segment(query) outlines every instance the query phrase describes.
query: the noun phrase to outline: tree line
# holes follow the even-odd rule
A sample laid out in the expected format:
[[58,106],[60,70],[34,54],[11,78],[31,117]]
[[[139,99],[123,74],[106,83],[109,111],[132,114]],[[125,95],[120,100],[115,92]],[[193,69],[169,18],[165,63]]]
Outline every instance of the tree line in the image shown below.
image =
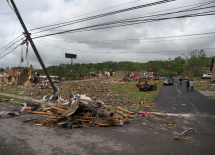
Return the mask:
[[[72,74],[71,71],[71,64],[65,64],[61,63],[59,66],[55,65],[47,67],[47,70],[50,75],[53,75],[61,77],[66,79],[73,80],[77,77],[83,77],[87,76],[87,73],[94,71],[104,72],[105,71],[140,71],[155,72],[156,75],[160,76],[171,75],[175,76],[178,74],[182,73],[186,74],[190,77],[198,76],[204,72],[202,68],[206,67],[210,67],[212,58],[215,58],[215,56],[207,58],[204,50],[196,50],[194,51],[193,51],[183,55],[183,57],[179,56],[172,60],[170,57],[168,60],[160,60],[150,61],[146,63],[145,63],[126,61],[117,62],[109,61],[101,63],[82,63],[84,64],[77,63],[73,64],[72,70]],[[37,69],[32,73],[36,72],[40,75],[45,75],[42,69]],[[32,65],[31,64],[29,68],[33,69]]]

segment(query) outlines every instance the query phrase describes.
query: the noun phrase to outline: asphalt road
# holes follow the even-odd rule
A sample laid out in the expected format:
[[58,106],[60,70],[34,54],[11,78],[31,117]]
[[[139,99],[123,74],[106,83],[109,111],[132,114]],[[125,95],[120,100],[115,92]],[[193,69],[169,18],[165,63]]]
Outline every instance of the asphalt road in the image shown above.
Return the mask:
[[[19,154],[32,155],[42,154],[53,155],[71,154],[78,155],[99,155],[104,154],[129,155],[133,154],[138,155],[146,154],[147,155],[179,155],[183,154],[190,155],[200,155],[204,154],[211,155],[215,155],[215,102],[207,98],[207,97],[196,91],[192,92],[186,92],[184,82],[182,86],[163,86],[154,103],[159,107],[145,109],[146,111],[157,112],[166,112],[166,116],[147,119],[143,117],[137,117],[129,124],[124,124],[123,126],[109,127],[77,128],[66,130],[68,129],[58,129],[50,127],[38,126],[34,124],[24,123],[21,121],[27,119],[34,117],[39,118],[43,116],[39,115],[35,115],[26,113],[16,117],[6,116],[0,118],[0,155],[21,155]],[[175,133],[180,133],[190,128],[195,129],[188,132],[184,136],[189,139],[174,139]],[[0,103],[0,111],[9,110],[15,107],[16,105],[8,103]]]
[[195,90],[195,85],[194,87],[194,91],[192,91],[186,92],[186,86],[185,81],[182,82],[182,86],[176,84],[177,80],[178,82],[178,77],[176,77],[175,80],[175,84],[173,85],[167,85],[163,86],[161,91],[158,97],[154,101],[157,106],[161,107],[162,110],[175,113],[194,113],[215,115],[215,106],[214,101],[210,99],[201,93]]

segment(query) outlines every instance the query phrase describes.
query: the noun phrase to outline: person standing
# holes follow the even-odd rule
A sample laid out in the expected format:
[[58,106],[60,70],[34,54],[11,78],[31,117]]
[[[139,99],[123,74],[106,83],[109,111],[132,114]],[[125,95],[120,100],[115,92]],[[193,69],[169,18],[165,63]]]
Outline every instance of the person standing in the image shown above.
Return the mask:
[[180,85],[182,85],[182,77],[180,77],[179,80]]
[[190,83],[191,89],[191,91],[193,91],[194,83],[195,82],[191,79]]
[[174,85],[174,76],[172,76],[172,79]]
[[188,79],[186,82],[186,91],[190,92],[189,91],[189,85],[190,83]]

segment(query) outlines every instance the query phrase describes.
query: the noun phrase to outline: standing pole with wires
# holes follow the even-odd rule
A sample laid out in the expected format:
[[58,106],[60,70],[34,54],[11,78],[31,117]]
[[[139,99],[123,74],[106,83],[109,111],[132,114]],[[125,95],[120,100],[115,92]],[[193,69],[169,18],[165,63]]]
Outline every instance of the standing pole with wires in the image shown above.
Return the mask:
[[16,6],[13,0],[10,0],[12,5],[13,5],[14,10],[24,30],[24,34],[26,38],[26,41],[29,41],[31,45],[33,50],[34,50],[35,54],[41,65],[50,83],[52,88],[54,91],[55,94],[57,91],[57,89],[54,84],[49,75],[43,62],[40,56],[34,43],[30,35],[30,34],[27,29],[22,19]]

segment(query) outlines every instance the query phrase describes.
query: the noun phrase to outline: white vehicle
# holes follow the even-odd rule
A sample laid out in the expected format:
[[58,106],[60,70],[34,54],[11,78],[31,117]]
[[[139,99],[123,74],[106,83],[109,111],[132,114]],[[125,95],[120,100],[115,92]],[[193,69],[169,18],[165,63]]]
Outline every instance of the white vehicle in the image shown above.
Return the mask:
[[203,79],[212,78],[212,73],[203,73],[201,76]]

